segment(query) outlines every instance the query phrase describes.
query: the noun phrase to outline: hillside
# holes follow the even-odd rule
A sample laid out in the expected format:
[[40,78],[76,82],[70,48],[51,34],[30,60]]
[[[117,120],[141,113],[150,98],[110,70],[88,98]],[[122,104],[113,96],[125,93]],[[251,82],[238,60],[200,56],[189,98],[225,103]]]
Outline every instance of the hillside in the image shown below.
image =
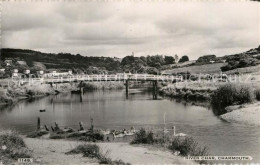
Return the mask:
[[207,55],[199,57],[198,60],[194,61],[193,63],[189,62],[184,63],[183,65],[179,65],[173,64],[171,69],[168,68],[163,70],[162,73],[167,74],[174,74],[182,72],[188,72],[193,74],[204,73],[218,73],[222,72],[231,73],[247,73],[256,72],[259,67],[260,61],[260,46],[257,48],[251,49],[245,52],[240,53],[231,55],[226,55],[222,57],[217,57],[214,55]]
[[[246,68],[256,66],[260,64],[260,46],[241,53],[219,57],[215,55],[204,55],[193,61],[188,61],[181,63],[176,63],[174,56],[158,55],[151,55],[136,57],[132,55],[126,56],[122,59],[109,57],[93,57],[83,56],[79,54],[61,53],[56,54],[54,53],[44,53],[37,51],[22,49],[11,49],[7,48],[1,49],[1,60],[2,62],[8,59],[15,59],[16,64],[21,64],[24,60],[27,66],[18,67],[18,71],[26,69],[37,70],[38,68],[66,70],[71,69],[75,73],[79,73],[84,72],[88,74],[111,73],[125,72],[138,73],[158,74],[159,73],[170,74],[182,72],[199,73],[203,73],[230,72],[234,70],[239,70],[239,68]],[[12,66],[6,69],[7,70],[14,69],[17,65]],[[5,67],[3,62],[0,67]]]
[[39,62],[43,63],[46,67],[48,69],[52,68],[59,69],[79,69],[83,71],[91,66],[94,67],[103,67],[105,70],[112,71],[118,70],[120,66],[120,62],[113,59],[114,58],[108,57],[90,57],[84,56],[78,55],[80,54],[75,55],[68,53],[60,53],[56,54],[52,53],[44,53],[36,51],[31,50],[15,49],[1,49],[1,60],[3,61],[10,58],[20,60],[25,60],[29,67],[33,67],[33,62]]

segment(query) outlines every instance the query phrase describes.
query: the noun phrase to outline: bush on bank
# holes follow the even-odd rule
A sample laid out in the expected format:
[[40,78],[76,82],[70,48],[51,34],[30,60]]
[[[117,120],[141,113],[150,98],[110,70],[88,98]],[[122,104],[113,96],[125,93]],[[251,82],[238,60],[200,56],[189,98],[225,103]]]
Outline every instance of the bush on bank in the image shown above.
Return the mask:
[[256,89],[255,92],[256,100],[260,101],[260,89]]
[[[180,156],[189,156],[187,155],[194,156],[205,156],[209,155],[207,147],[201,147],[193,138],[189,136],[185,137],[175,137],[171,138],[168,136],[160,137],[156,136],[155,138],[155,134],[152,132],[148,132],[143,128],[141,128],[139,132],[137,132],[134,138],[131,142],[131,144],[151,144],[149,145],[158,144],[164,146],[170,150],[174,153],[178,152]],[[197,162],[201,163],[206,163],[208,162],[204,161],[203,162],[202,160]]]
[[3,160],[10,163],[10,160],[16,160],[19,158],[29,158],[31,157],[31,153],[26,146],[26,145],[22,138],[16,132],[12,131],[0,131],[0,160]]
[[116,160],[114,161],[106,155],[108,155],[108,152],[107,152],[104,154],[98,145],[94,144],[83,144],[78,146],[72,150],[66,153],[67,154],[83,154],[83,157],[95,158],[100,161],[98,162],[101,164],[121,165],[126,165],[129,163],[125,163],[121,160]]
[[234,84],[227,84],[222,86],[221,86],[212,94],[211,99],[211,103],[213,107],[213,112],[218,115],[220,115],[226,113],[225,107],[232,105],[236,105],[253,102],[255,97],[254,94],[252,87],[246,85]]
[[[187,155],[194,156],[205,156],[209,155],[208,150],[208,148],[204,146],[204,147],[199,146],[199,144],[191,137],[186,137],[183,139],[179,137],[176,138],[175,137],[169,146],[168,149],[169,149],[173,152],[179,152],[180,155],[185,156],[189,156]],[[197,161],[202,164],[206,164],[208,162],[204,160]]]

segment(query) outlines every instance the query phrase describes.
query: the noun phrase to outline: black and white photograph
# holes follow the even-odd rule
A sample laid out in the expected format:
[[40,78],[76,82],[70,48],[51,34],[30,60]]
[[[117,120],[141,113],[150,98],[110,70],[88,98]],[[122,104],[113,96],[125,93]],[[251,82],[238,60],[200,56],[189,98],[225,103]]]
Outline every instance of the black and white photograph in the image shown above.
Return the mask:
[[0,165],[96,165],[100,164],[119,165],[195,165],[201,164],[235,165],[260,165],[260,0],[255,0],[0,0]]

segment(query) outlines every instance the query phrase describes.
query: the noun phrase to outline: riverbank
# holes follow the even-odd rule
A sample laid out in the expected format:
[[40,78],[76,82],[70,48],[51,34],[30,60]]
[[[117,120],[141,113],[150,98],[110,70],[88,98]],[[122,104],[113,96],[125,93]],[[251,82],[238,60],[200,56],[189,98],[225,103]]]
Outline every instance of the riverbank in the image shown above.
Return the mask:
[[[165,150],[159,149],[155,147],[142,145],[131,145],[127,143],[95,143],[101,148],[104,153],[108,150],[108,155],[106,156],[114,160],[121,160],[126,163],[135,164],[194,164],[194,162],[188,161],[181,157],[173,155],[171,152]],[[84,157],[78,154],[74,155],[67,155],[64,153],[68,152],[76,147],[81,144],[85,144],[87,143],[77,141],[59,140],[34,139],[30,138],[24,138],[26,144],[27,144],[28,148],[33,150],[33,156],[36,162],[47,164],[99,164],[98,160]]]
[[[15,103],[21,100],[33,98],[42,97],[49,95],[53,95],[59,93],[64,93],[79,90],[77,86],[78,84],[63,83],[59,84],[52,84],[54,85],[37,83],[31,84],[19,85],[14,82],[10,82],[8,86],[4,88],[0,88],[0,105],[6,105]],[[124,83],[122,82],[112,82],[108,81],[106,82],[84,82],[81,86],[85,89],[83,90],[99,90],[101,89],[106,90],[119,89],[123,89],[124,87]],[[1,80],[0,85],[1,87],[6,86],[2,84],[1,85]],[[4,84],[7,84],[6,81]]]
[[125,142],[99,142],[95,143],[91,142],[85,142],[73,140],[59,139],[46,139],[45,137],[37,138],[29,138],[22,136],[20,136],[16,133],[12,131],[7,132],[5,131],[0,131],[0,161],[4,164],[19,164],[17,160],[19,158],[33,158],[33,163],[42,164],[55,164],[59,165],[74,164],[98,164],[101,162],[96,158],[83,157],[81,154],[67,154],[78,146],[83,145],[95,144],[99,147],[100,151],[104,156],[107,160],[111,160],[113,162],[122,162],[120,164],[130,163],[131,164],[194,164],[195,162],[190,161],[186,160],[182,157],[174,155],[171,151],[164,148],[157,147],[149,145],[131,145]]
[[172,98],[187,100],[196,101],[210,101],[211,97],[211,94],[216,90],[219,85],[219,84],[214,83],[210,83],[207,81],[197,82],[199,81],[187,81],[183,82],[176,82],[175,84],[171,84],[161,88],[160,91],[161,94],[168,96]]
[[235,122],[243,124],[255,125],[260,126],[260,101],[250,104],[246,104],[233,106],[226,107],[226,109],[228,113],[221,115],[220,118],[229,122]]

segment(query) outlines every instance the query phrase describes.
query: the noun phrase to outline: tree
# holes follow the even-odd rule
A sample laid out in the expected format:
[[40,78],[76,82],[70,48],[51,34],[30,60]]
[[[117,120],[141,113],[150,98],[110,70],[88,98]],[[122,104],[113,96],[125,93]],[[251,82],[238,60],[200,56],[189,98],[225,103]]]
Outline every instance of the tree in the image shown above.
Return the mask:
[[165,62],[165,64],[174,64],[175,62],[175,61],[174,57],[170,56],[165,56],[164,60]]
[[184,62],[189,61],[189,57],[186,55],[185,55],[181,57],[179,61],[179,63],[183,63]]

